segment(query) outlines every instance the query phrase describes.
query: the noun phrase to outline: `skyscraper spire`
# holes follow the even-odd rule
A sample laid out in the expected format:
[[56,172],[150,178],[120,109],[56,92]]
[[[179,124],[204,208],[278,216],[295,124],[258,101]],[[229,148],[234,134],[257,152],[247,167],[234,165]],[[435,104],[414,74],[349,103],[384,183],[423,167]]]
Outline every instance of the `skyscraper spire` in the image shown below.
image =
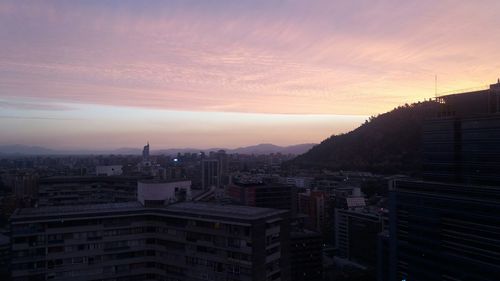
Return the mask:
[[142,156],[143,156],[143,160],[144,162],[148,162],[149,160],[149,156],[150,148],[149,141],[148,141],[146,146],[144,146]]

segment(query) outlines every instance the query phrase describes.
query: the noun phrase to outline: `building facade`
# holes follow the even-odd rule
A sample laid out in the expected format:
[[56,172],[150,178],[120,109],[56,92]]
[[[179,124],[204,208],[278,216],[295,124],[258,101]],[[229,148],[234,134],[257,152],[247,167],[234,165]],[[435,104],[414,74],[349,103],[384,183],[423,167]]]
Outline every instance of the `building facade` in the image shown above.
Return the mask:
[[[437,99],[442,106],[437,118],[426,121],[423,132],[423,147],[424,159],[423,172],[424,180],[396,180],[390,185],[389,200],[390,204],[389,253],[389,281],[409,280],[422,281],[457,281],[476,280],[489,281],[498,280],[500,273],[500,193],[500,82],[491,86],[487,90],[444,96]],[[382,273],[386,270],[381,268],[378,273]]]
[[38,190],[38,206],[56,206],[71,205],[125,202],[137,201],[137,186],[138,178],[134,177],[102,176],[87,176],[85,177],[54,177],[41,179]]
[[303,229],[301,230],[295,230],[290,233],[290,249],[291,271],[291,281],[305,281],[322,280],[322,270],[323,266],[322,261],[322,237],[319,233]]
[[290,280],[289,257],[289,215],[287,211],[243,206],[227,206],[205,203],[179,203],[159,208],[147,208],[136,202],[124,203],[20,209],[11,217],[12,241],[12,277],[13,281],[28,280],[180,280]]
[[264,182],[258,183],[234,183],[229,185],[226,189],[226,195],[232,199],[236,203],[248,206],[283,209],[292,210],[295,214],[296,210],[294,195],[295,187],[283,184],[271,182],[268,183]]
[[38,174],[30,172],[18,172],[20,173],[7,174],[2,177],[2,179],[5,185],[11,188],[13,193],[18,200],[32,200],[37,198],[38,194],[39,177]]
[[143,148],[142,155],[142,159],[144,163],[149,162],[150,160],[150,148],[149,141]]
[[469,184],[492,185],[500,185],[500,147],[499,143],[500,137],[500,82],[491,86],[488,90],[444,96],[437,98],[442,106],[437,118],[428,121],[424,124],[423,133],[423,140],[424,178],[432,181],[455,182]]
[[8,236],[1,234],[0,235],[0,280],[9,280],[10,276],[9,277],[10,259],[11,261],[10,252],[10,240]]
[[475,186],[469,185],[423,181],[406,181],[395,181],[390,193],[390,265],[391,281],[407,280],[424,281],[444,280],[449,281],[459,281],[474,280],[491,281],[498,280],[500,273],[500,189],[496,187]]
[[221,175],[220,170],[219,160],[215,159],[202,159],[201,164],[201,173],[202,179],[201,183],[202,187],[202,190],[207,190],[211,188],[212,187],[219,188],[220,186]]
[[192,197],[191,188],[191,181],[187,180],[142,180],[138,182],[137,194],[137,198],[140,203],[145,206],[152,205],[160,205],[158,206],[166,205],[177,202],[187,201],[191,201]]
[[326,193],[322,191],[315,191],[307,190],[306,192],[298,194],[298,212],[302,214],[306,214],[308,216],[306,220],[306,227],[321,233],[325,230],[326,226],[326,220],[328,216],[326,213],[326,206],[328,203],[328,198]]
[[473,184],[500,185],[500,145],[497,143],[500,138],[500,115],[496,114],[492,115],[478,115],[466,117],[447,117],[430,120],[424,125],[424,178],[434,181],[456,182]]
[[335,209],[335,222],[336,244],[338,251],[340,257],[373,269],[377,267],[377,240],[378,234],[384,229],[382,215],[377,213],[363,209],[361,210]]

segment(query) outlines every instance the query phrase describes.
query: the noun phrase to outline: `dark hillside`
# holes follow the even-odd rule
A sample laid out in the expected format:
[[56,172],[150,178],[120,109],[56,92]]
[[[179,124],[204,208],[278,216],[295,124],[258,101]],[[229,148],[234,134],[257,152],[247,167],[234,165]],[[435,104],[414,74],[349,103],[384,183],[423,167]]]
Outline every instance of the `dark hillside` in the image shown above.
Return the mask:
[[422,126],[424,120],[435,116],[438,109],[438,103],[431,101],[427,101],[399,107],[389,112],[371,118],[358,128],[348,133],[332,136],[315,146],[307,152],[295,158],[291,164],[301,167],[318,167],[334,169],[361,170],[383,173],[414,172],[419,172],[421,164],[421,154]]

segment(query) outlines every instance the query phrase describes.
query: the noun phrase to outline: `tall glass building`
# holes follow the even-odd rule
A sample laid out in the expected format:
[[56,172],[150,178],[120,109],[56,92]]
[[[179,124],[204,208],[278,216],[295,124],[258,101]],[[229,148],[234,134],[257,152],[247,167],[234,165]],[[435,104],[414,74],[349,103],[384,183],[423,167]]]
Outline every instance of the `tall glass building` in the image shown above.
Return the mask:
[[423,180],[397,180],[392,182],[390,192],[389,268],[390,280],[425,281],[441,280],[446,281],[464,281],[475,280],[490,281],[499,280],[500,272],[500,82],[491,86],[487,90],[451,95],[438,98],[442,106],[435,119],[427,121],[423,131],[423,149],[424,153]]

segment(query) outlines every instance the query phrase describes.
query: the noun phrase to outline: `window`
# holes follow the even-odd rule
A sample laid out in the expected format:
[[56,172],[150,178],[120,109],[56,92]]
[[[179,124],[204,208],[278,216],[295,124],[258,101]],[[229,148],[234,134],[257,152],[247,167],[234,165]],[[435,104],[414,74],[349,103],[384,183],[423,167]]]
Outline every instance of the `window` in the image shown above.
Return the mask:
[[228,238],[228,247],[239,248],[240,248],[241,244],[241,240],[239,239],[232,238]]

